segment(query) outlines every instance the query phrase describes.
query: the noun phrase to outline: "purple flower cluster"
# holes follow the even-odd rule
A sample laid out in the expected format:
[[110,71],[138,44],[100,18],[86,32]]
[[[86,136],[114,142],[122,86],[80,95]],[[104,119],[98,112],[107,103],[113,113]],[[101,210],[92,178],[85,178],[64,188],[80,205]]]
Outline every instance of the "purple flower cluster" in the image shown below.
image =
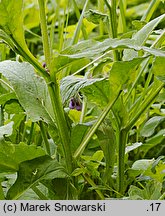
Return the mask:
[[71,98],[70,102],[69,103],[69,108],[72,109],[76,109],[77,111],[81,111],[82,110],[82,106],[81,102],[77,99],[75,98]]

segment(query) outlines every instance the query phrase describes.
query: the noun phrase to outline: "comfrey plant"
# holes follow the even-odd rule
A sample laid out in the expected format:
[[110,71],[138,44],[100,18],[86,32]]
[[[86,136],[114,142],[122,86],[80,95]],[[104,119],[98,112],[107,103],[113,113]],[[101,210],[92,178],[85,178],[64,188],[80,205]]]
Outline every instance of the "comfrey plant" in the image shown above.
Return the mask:
[[[150,187],[159,189],[156,194],[152,190],[149,198],[157,199],[164,196],[163,185],[164,173],[158,178],[161,171],[157,168],[164,169],[164,156],[154,159],[140,160],[149,153],[150,148],[155,146],[151,140],[154,134],[158,145],[164,139],[156,130],[164,120],[164,114],[162,108],[164,97],[164,73],[165,69],[164,32],[160,27],[165,18],[165,14],[150,19],[163,1],[151,1],[141,20],[134,20],[135,29],[131,31],[131,24],[127,26],[128,13],[126,1],[106,0],[100,0],[94,5],[89,0],[85,0],[81,12],[76,0],[65,1],[64,5],[58,1],[48,1],[40,0],[32,5],[37,17],[39,16],[42,38],[32,31],[28,24],[27,32],[43,44],[44,63],[42,66],[41,50],[38,49],[38,58],[34,57],[33,40],[25,41],[25,18],[31,15],[31,11],[26,12],[24,0],[0,0],[0,39],[19,57],[16,61],[3,59],[0,63],[1,83],[1,92],[0,101],[1,105],[0,148],[0,171],[2,175],[0,193],[2,199],[34,198],[45,199],[91,199],[124,198],[145,199],[143,191]],[[72,29],[69,25],[70,15],[70,8],[74,11],[78,21]],[[142,186],[141,181],[146,181],[143,189],[138,188],[138,184]],[[155,105],[159,105],[159,110],[155,111]],[[2,44],[4,54],[7,48]]]

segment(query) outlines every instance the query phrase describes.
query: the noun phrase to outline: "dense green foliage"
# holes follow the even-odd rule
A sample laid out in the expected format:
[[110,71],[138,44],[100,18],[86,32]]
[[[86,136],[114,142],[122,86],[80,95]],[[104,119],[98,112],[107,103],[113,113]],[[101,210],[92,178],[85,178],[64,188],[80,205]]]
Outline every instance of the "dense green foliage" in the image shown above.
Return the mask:
[[165,97],[165,91],[164,87],[165,79],[165,0],[49,0],[37,0],[0,0],[0,130],[0,199],[120,199],[165,199],[165,111],[164,107]]

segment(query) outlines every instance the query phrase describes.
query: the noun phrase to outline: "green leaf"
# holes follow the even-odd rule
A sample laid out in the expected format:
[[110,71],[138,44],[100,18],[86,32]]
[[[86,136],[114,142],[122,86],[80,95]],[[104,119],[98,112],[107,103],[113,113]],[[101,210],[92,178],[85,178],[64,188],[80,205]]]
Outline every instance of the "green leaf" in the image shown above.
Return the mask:
[[26,43],[25,43],[23,27],[22,10],[22,6],[23,2],[22,0],[18,0],[16,4],[15,0],[1,0],[0,5],[0,9],[1,13],[0,14],[0,28],[9,35],[17,41],[22,47],[26,47]]
[[80,42],[76,45],[70,46],[63,50],[58,56],[54,58],[53,62],[53,66],[55,69],[55,71],[58,71],[68,66],[74,61],[81,58],[87,58],[92,59],[97,57],[106,51],[116,49],[125,49],[123,48],[130,49],[134,49],[138,51],[143,50],[157,56],[165,56],[165,52],[155,49],[150,48],[136,44],[136,41],[133,39],[120,39],[122,40],[110,38],[106,39],[102,42],[91,40],[87,40]]
[[93,85],[97,85],[97,83],[102,82],[108,82],[103,78],[89,79],[82,77],[75,76],[71,75],[72,76],[68,76],[62,79],[60,87],[61,90],[61,94],[63,103],[64,105],[70,98],[75,96],[81,89],[87,86]]
[[8,79],[12,86],[17,96],[20,103],[26,112],[26,113],[31,119],[34,122],[41,120],[43,120],[48,123],[53,124],[54,115],[53,112],[47,87],[45,82],[42,78],[37,76],[32,66],[28,63],[21,63],[7,60],[7,61],[0,62],[0,73],[1,73]]
[[[155,28],[160,22],[164,20],[165,16],[165,14],[162,15],[156,18],[148,23],[141,29],[135,34],[134,34],[132,38],[135,42],[135,44],[133,45],[142,46],[143,46],[148,38],[149,36]],[[137,52],[133,50],[125,50],[124,53],[124,60],[128,60],[133,59],[133,58],[138,56]]]
[[87,169],[86,169],[82,167],[83,168],[77,168],[73,171],[71,175],[74,176],[78,176],[87,172]]
[[1,152],[5,154],[10,157],[18,164],[24,161],[33,159],[34,158],[45,155],[47,153],[40,147],[35,146],[37,145],[28,145],[22,142],[18,144],[12,144],[4,142],[0,144],[0,152]]
[[0,5],[0,12],[1,10],[0,17],[0,27],[4,32],[6,35],[4,36],[3,34],[3,39],[7,38],[6,39],[6,41],[9,42],[10,45],[18,47],[18,46],[22,48],[24,51],[30,55],[32,55],[31,54],[26,44],[24,36],[23,21],[23,15],[22,10],[23,6],[23,2],[22,0],[18,0],[16,4],[15,0],[1,0]]
[[81,88],[81,92],[86,96],[89,101],[99,106],[103,107],[108,104],[109,98],[109,94],[110,96],[109,91],[110,91],[109,88],[109,81],[106,79],[100,79],[100,82],[98,79],[98,81],[86,86],[85,86]]
[[7,101],[4,108],[5,108],[5,112],[9,114],[18,114],[24,112],[24,111],[17,99],[12,99],[8,101]]
[[26,191],[38,182],[45,179],[45,180],[57,178],[63,178],[67,177],[67,174],[63,166],[61,165],[56,161],[52,159],[48,156],[41,156],[43,157],[39,157],[32,160],[26,161],[21,163],[19,167],[18,176],[16,181],[12,187],[9,190],[7,194],[7,199],[17,199]]
[[48,75],[44,68],[43,68],[37,60],[32,54],[29,50],[27,45],[25,41],[24,33],[23,18],[23,13],[22,15],[23,9],[23,0],[18,0],[17,3],[13,0],[1,0],[0,3],[0,12],[1,10],[0,17],[0,36],[14,51],[20,55],[21,55],[33,65],[36,67],[41,76],[48,77]]
[[135,149],[139,148],[142,144],[141,142],[135,142],[137,143],[133,143],[132,145],[126,147],[125,151],[125,155],[126,154]]
[[143,145],[142,150],[144,149],[145,152],[151,148],[161,143],[165,138],[165,129],[161,129],[156,135],[151,137],[147,139]]
[[14,144],[8,143],[2,140],[0,144],[0,172],[16,172],[18,169],[18,165],[22,162],[26,160],[30,160],[36,157],[42,156],[46,154],[44,150],[40,147],[36,147],[36,145],[30,145],[30,146],[24,143]]
[[140,159],[142,160],[138,160],[134,162],[131,169],[136,170],[143,170],[144,171],[148,169],[148,167],[150,167],[154,161],[154,159],[149,160],[147,159]]
[[146,122],[142,128],[140,132],[141,136],[148,137],[152,135],[155,131],[156,127],[162,122],[165,120],[165,117],[163,116],[155,116],[153,117]]
[[1,152],[0,153],[0,173],[7,172],[16,172],[18,169],[18,164],[9,156],[8,156],[5,154]]
[[8,101],[12,99],[17,99],[17,98],[14,92],[9,92],[11,93],[8,93],[0,95],[0,104],[4,104]]
[[133,185],[132,184],[128,192],[129,196],[130,199],[135,200],[157,200],[159,199],[161,195],[162,185],[160,182],[153,181],[149,181],[146,185],[144,189],[141,189]]
[[101,20],[104,21],[108,20],[108,15],[107,15],[95,10],[89,9],[86,13],[85,11],[84,17],[85,15],[85,19],[86,17],[88,21],[94,23],[95,24],[99,24]]
[[39,8],[37,3],[38,3],[37,1],[33,1],[33,3],[32,3],[29,1],[24,1],[24,8],[23,12],[24,22],[24,26],[25,24],[26,28],[31,29],[39,26],[40,22],[39,12]]
[[110,83],[110,88],[112,91],[111,93],[112,95],[115,94],[117,89],[121,86],[121,88],[125,88],[124,84],[128,84],[127,85],[131,82],[132,82],[135,76],[136,67],[145,59],[143,58],[135,58],[135,59],[128,61],[124,61],[114,62],[110,71],[109,81]]

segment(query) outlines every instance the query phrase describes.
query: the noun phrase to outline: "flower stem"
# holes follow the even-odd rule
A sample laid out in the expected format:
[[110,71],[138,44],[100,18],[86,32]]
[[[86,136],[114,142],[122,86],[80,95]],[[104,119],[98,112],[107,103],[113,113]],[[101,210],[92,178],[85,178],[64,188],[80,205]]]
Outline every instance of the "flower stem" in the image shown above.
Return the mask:
[[56,78],[56,75],[51,68],[51,60],[50,53],[51,55],[50,49],[49,40],[48,36],[46,19],[45,8],[45,4],[43,0],[38,0],[40,11],[41,26],[43,42],[44,51],[46,62],[47,65],[50,72],[50,77],[46,79],[47,84],[49,93],[50,95],[52,105],[55,117],[55,121],[57,125],[57,127],[59,131],[59,138],[60,136],[63,151],[66,165],[68,172],[71,173],[72,171],[72,157],[70,147],[70,138],[69,131],[65,117],[65,116],[61,100],[60,95],[59,85]]
[[47,25],[46,19],[45,8],[45,1],[43,0],[38,0],[40,11],[39,9],[40,13],[41,29],[42,33],[43,49],[44,47],[45,60],[48,68],[50,71],[51,60],[50,45],[48,36]]

